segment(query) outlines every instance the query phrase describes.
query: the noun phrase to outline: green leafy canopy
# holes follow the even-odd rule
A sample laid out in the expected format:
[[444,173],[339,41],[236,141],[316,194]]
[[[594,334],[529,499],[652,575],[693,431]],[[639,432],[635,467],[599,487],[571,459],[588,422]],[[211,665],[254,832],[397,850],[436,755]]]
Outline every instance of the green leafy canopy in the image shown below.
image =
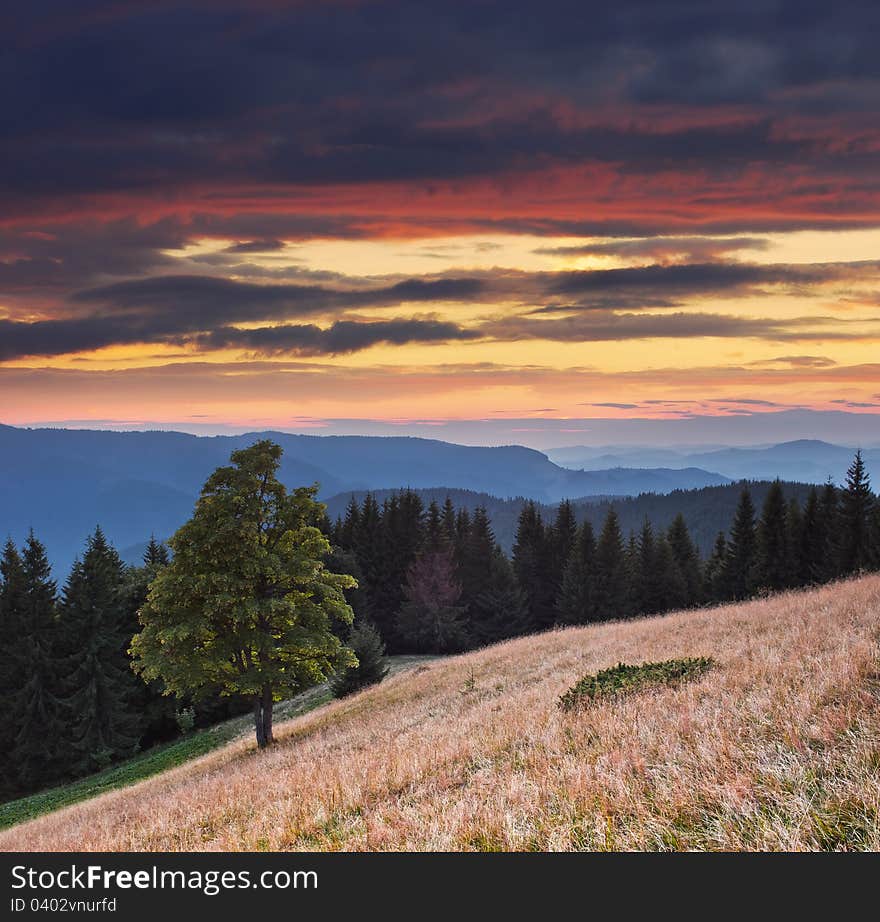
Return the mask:
[[191,519],[171,538],[172,562],[160,569],[138,616],[143,629],[132,641],[133,668],[146,680],[163,679],[167,693],[184,693],[219,687],[221,694],[259,695],[270,689],[275,701],[327,677],[332,671],[358,662],[331,631],[332,619],[350,623],[353,616],[343,591],[357,586],[353,577],[329,572],[323,563],[331,547],[317,525],[325,509],[315,498],[317,487],[302,487],[289,492],[276,476],[283,449],[266,439],[232,454],[230,466],[219,468],[206,482]]

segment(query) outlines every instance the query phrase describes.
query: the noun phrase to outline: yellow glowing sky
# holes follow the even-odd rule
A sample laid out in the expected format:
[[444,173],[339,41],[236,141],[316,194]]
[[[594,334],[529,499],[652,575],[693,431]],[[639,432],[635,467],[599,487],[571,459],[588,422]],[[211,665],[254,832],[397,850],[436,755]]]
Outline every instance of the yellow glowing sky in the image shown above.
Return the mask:
[[[258,356],[240,349],[198,350],[189,344],[131,344],[36,359],[29,356],[6,361],[4,422],[17,423],[64,419],[202,419],[245,424],[281,424],[293,417],[450,418],[549,416],[567,418],[633,416],[633,409],[598,405],[614,403],[640,405],[643,416],[679,412],[642,403],[653,398],[692,401],[697,410],[726,413],[725,405],[700,403],[726,397],[735,409],[738,401],[765,400],[777,405],[839,410],[842,400],[871,405],[880,391],[875,366],[880,325],[880,307],[870,302],[870,284],[839,280],[798,292],[767,284],[760,291],[687,298],[681,307],[640,310],[639,315],[667,316],[679,310],[744,318],[770,318],[782,325],[801,317],[801,325],[783,338],[748,336],[627,337],[600,341],[564,341],[538,337],[393,345],[382,343],[347,354]],[[288,244],[280,251],[247,254],[241,265],[226,257],[222,277],[270,284],[292,272],[303,285],[343,275],[338,284],[380,284],[406,278],[481,273],[536,273],[634,267],[655,263],[654,257],[556,254],[547,251],[609,243],[608,239],[517,235],[479,235],[424,239],[318,240]],[[762,246],[739,248],[735,258],[756,265],[852,263],[875,260],[880,240],[878,230],[760,234]],[[343,317],[363,322],[398,317],[451,320],[466,327],[527,313],[537,306],[512,300],[416,302],[348,310]],[[207,238],[166,253],[181,275],[200,271],[234,241]],[[337,310],[302,320],[325,328],[340,318]],[[236,324],[241,329],[268,325],[258,321]]]

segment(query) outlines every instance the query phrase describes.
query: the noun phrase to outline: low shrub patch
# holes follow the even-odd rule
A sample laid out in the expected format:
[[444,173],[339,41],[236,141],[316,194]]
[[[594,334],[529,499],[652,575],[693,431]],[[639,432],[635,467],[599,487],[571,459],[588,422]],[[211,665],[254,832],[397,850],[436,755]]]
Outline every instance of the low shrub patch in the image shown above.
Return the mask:
[[569,711],[576,707],[596,700],[628,694],[654,687],[677,685],[704,674],[717,664],[710,656],[669,660],[661,662],[632,665],[621,663],[614,667],[584,676],[570,690],[560,697],[558,704],[564,710]]

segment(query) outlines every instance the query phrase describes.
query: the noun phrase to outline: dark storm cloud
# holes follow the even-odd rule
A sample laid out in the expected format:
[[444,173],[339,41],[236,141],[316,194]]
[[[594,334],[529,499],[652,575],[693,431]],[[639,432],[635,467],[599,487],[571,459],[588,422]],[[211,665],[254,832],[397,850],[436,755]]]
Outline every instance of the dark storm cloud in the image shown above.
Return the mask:
[[397,345],[476,339],[480,336],[479,332],[463,329],[453,323],[434,320],[406,319],[393,319],[385,321],[360,322],[354,321],[338,321],[326,329],[311,324],[301,325],[286,325],[243,330],[234,328],[224,328],[194,339],[198,346],[211,349],[224,348],[240,349],[264,356],[289,354],[310,355],[332,355],[356,352],[381,343]]
[[262,253],[279,251],[285,249],[285,241],[274,239],[266,240],[255,240],[236,243],[225,248],[224,252],[238,254]]
[[[849,264],[767,265],[712,263],[555,273],[490,270],[463,277],[447,275],[379,280],[319,274],[309,282],[254,282],[202,275],[167,275],[117,282],[76,292],[64,304],[65,316],[54,319],[0,321],[0,360],[32,355],[56,355],[136,343],[225,345],[248,349],[282,349],[286,341],[295,349],[313,348],[344,351],[343,336],[352,335],[353,349],[358,347],[360,333],[394,345],[414,341],[399,318],[384,333],[380,326],[365,327],[362,318],[344,316],[362,309],[459,303],[509,310],[513,302],[523,313],[486,319],[467,329],[442,320],[418,321],[412,329],[431,336],[431,341],[472,339],[478,336],[505,341],[536,338],[576,342],[621,340],[650,337],[739,336],[786,340],[858,338],[841,318],[829,329],[829,318],[755,319],[699,312],[644,314],[649,308],[668,310],[684,302],[761,293],[761,285],[782,285],[787,292],[803,293],[804,287],[827,281],[871,278],[878,268],[872,261]],[[330,314],[332,334],[314,325],[275,326],[285,321]],[[820,364],[818,360],[797,356],[784,359],[794,365]],[[252,335],[236,326],[261,322],[267,325]]]
[[[641,267],[600,270],[589,270],[557,273],[548,287],[552,292],[565,295],[595,292],[607,293],[616,291],[641,290],[670,295],[707,294],[763,285],[807,285],[837,277],[841,272],[852,271],[848,264],[799,266],[780,264],[761,265],[744,263],[725,263],[712,262],[668,265],[655,264]],[[869,269],[864,265],[858,265],[857,270]]]
[[[70,300],[75,308],[87,308],[90,313],[58,319],[24,322],[0,319],[0,361],[30,355],[50,356],[135,343],[184,343],[200,337],[202,344],[239,342],[241,348],[257,348],[258,341],[270,344],[274,335],[280,343],[285,328],[289,337],[306,337],[318,327],[268,328],[256,331],[252,343],[245,332],[228,328],[230,322],[280,320],[338,310],[371,307],[391,307],[404,303],[455,301],[478,295],[484,286],[482,280],[461,278],[408,279],[384,286],[358,290],[299,284],[257,284],[203,276],[165,276],[114,284],[73,294]],[[420,332],[430,341],[473,338],[454,325],[438,321],[414,320],[410,328],[400,319],[386,325],[340,321],[314,341],[319,351],[322,343],[331,351],[353,351],[362,347],[358,335],[362,327],[378,341],[401,344],[416,340]]]
[[[832,93],[835,114],[866,110],[866,88],[880,73],[874,42],[880,16],[872,3],[742,2],[722,8],[697,1],[668,3],[630,0],[603,7],[574,0],[483,0],[478,4],[419,0],[349,3],[211,3],[106,5],[48,0],[16,7],[3,32],[9,37],[1,63],[0,194],[8,203],[103,191],[133,191],[145,196],[191,184],[337,183],[491,175],[549,162],[601,161],[637,173],[684,166],[710,169],[818,158],[832,174],[844,172],[854,157],[864,171],[877,164],[872,154],[777,129],[778,116],[816,111]],[[678,121],[661,113],[648,125],[627,118],[618,126],[567,117],[564,109],[605,112],[633,105],[661,105],[701,110],[704,119]],[[724,105],[745,107],[748,114],[734,122],[712,118],[711,108]]]
[[71,298],[73,302],[100,306],[113,313],[141,313],[144,317],[167,316],[177,318],[184,330],[188,323],[205,324],[224,320],[275,319],[319,313],[330,309],[387,306],[408,302],[458,301],[479,295],[485,285],[481,280],[469,278],[407,279],[388,286],[356,290],[297,284],[259,284],[205,276],[173,275],[122,282],[74,293]]

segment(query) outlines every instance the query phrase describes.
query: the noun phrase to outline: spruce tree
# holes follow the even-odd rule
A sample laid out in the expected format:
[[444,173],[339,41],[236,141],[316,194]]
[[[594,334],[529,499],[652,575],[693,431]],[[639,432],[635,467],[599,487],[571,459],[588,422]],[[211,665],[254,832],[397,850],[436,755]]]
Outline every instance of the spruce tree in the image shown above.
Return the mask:
[[393,650],[398,640],[393,630],[394,616],[403,602],[403,588],[408,570],[420,551],[423,543],[423,505],[420,497],[414,491],[405,490],[389,498],[383,506],[380,552],[380,581],[372,601],[374,605],[384,610],[386,614],[379,616],[385,619],[387,626],[386,642]]
[[357,665],[344,664],[331,676],[329,684],[335,697],[340,698],[382,681],[388,673],[389,669],[385,655],[385,647],[379,633],[373,625],[366,621],[356,621],[353,627],[348,642],[348,646],[357,658]]
[[746,486],[741,494],[731,531],[726,553],[724,572],[725,596],[735,600],[741,600],[750,597],[755,590],[756,543],[755,511],[749,490]]
[[789,585],[791,571],[787,521],[786,502],[781,482],[777,479],[771,485],[764,502],[756,534],[757,541],[755,575],[756,585],[760,588],[772,590],[781,590]]
[[471,645],[482,646],[527,633],[530,627],[530,620],[526,597],[518,585],[510,562],[497,546],[493,555],[488,585],[471,600],[468,607],[468,623]]
[[424,546],[426,550],[438,550],[441,546],[444,540],[444,535],[441,512],[436,500],[432,500],[428,508],[425,521],[425,525]]
[[525,594],[529,611],[530,629],[536,631],[548,627],[554,620],[552,581],[547,568],[548,555],[546,531],[535,501],[529,500],[524,504],[519,517],[513,552],[513,565],[518,585]]
[[70,670],[66,678],[68,695],[65,705],[69,714],[71,737],[71,766],[75,773],[81,774],[101,769],[111,762],[130,756],[138,748],[141,730],[140,716],[135,709],[138,688],[127,657],[127,650],[132,638],[131,626],[126,624],[126,584],[124,567],[116,551],[98,527],[89,539],[83,558],[75,562],[64,589],[61,613],[70,659]]
[[143,556],[143,562],[144,566],[150,574],[154,576],[158,569],[168,564],[170,559],[167,546],[163,543],[156,540],[155,535],[151,535],[150,540]]
[[565,567],[561,587],[556,606],[558,624],[584,624],[596,620],[595,589],[596,543],[593,530],[589,521],[585,520],[578,530]]
[[626,617],[630,612],[628,601],[628,570],[619,520],[616,512],[612,506],[608,512],[597,544],[596,555],[595,586],[595,609],[598,620],[606,620]]
[[447,542],[450,547],[454,546],[457,534],[456,529],[456,515],[454,505],[450,497],[447,494],[442,511],[442,528]]
[[703,601],[704,593],[699,552],[692,540],[683,515],[678,513],[667,531],[667,539],[677,566],[684,581],[685,591],[684,605],[691,606],[696,605]]
[[684,607],[687,602],[687,589],[686,582],[668,540],[663,533],[656,538],[654,550],[654,559],[656,571],[656,613],[664,612]]
[[841,572],[845,575],[872,568],[876,561],[873,531],[874,496],[871,490],[869,477],[859,449],[847,473],[845,484],[841,494],[839,519],[840,551],[839,563]]
[[16,696],[24,683],[25,677],[22,641],[25,600],[25,573],[21,556],[11,538],[6,541],[0,561],[0,798],[8,796],[15,792],[18,786],[18,778],[12,759],[12,753],[19,726],[15,709]]
[[21,655],[23,683],[14,696],[12,712],[16,730],[12,753],[12,761],[21,787],[31,792],[58,780],[68,772],[65,749],[66,729],[62,714],[60,676],[62,668],[57,617],[57,588],[52,576],[45,548],[31,532],[25,544],[22,559],[24,575],[24,589],[21,625]]
[[662,606],[661,591],[662,574],[659,572],[653,530],[650,522],[646,517],[639,536],[637,554],[635,559],[634,600],[634,612],[641,615],[654,613],[660,611]]
[[397,618],[397,632],[405,649],[419,653],[444,653],[459,652],[467,646],[468,639],[463,607],[460,603],[461,587],[457,581],[452,549],[446,549],[420,555],[409,569],[404,590],[404,601]]
[[724,601],[727,597],[727,588],[725,582],[727,547],[727,540],[724,532],[720,531],[716,537],[712,552],[706,564],[704,574],[704,584],[706,593],[710,601]]
[[548,590],[552,596],[552,603],[556,605],[562,585],[565,568],[575,543],[578,529],[573,507],[568,499],[560,501],[553,524],[548,530],[546,551],[547,557],[547,576],[549,584]]
[[384,556],[385,552],[385,540],[381,510],[372,493],[365,495],[354,532],[354,549],[363,582],[358,584],[368,600],[370,616],[387,646],[392,646],[394,638],[394,612],[388,605],[383,595],[383,578],[386,568]]
[[825,559],[827,539],[821,514],[818,490],[814,486],[808,495],[802,515],[798,559],[798,575],[800,586],[824,581],[826,565]]
[[354,549],[356,545],[360,523],[360,507],[354,495],[352,495],[347,506],[344,518],[339,529],[338,539],[339,545],[348,550]]
[[839,491],[829,478],[822,491],[819,504],[819,532],[821,537],[819,546],[821,550],[820,555],[821,563],[816,572],[815,577],[819,582],[826,582],[835,578],[840,574],[841,539],[840,530],[840,508]]
[[484,507],[477,507],[470,521],[467,532],[461,541],[458,551],[458,575],[462,589],[462,603],[469,607],[478,596],[490,587],[496,553],[496,541],[487,512]]
[[789,500],[786,512],[786,533],[787,567],[788,574],[787,585],[791,587],[799,587],[807,584],[811,581],[804,575],[805,567],[803,556],[803,544],[804,518],[799,502],[793,497]]

